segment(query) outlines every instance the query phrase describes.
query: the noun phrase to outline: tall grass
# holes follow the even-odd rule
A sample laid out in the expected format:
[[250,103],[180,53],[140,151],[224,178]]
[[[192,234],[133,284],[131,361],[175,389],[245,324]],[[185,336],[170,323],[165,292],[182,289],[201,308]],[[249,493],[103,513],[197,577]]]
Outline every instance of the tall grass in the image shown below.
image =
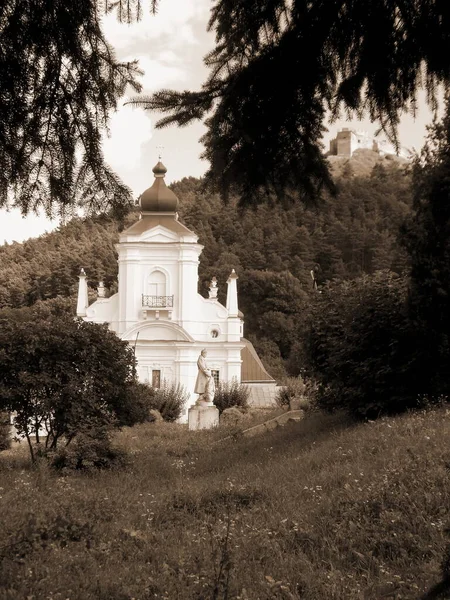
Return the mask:
[[185,426],[168,423],[156,427],[146,424],[123,430],[116,442],[133,456],[128,469],[85,475],[56,476],[44,465],[30,471],[20,449],[0,454],[0,540],[0,585],[4,600],[61,598],[70,600],[225,599],[379,600],[383,598],[416,599],[439,578],[439,568],[445,544],[443,529],[447,523],[450,500],[446,453],[442,444],[450,435],[450,412],[443,409],[355,425],[342,416],[311,413],[304,420],[254,438],[243,438],[219,445],[211,444],[222,436],[221,431],[188,432]]

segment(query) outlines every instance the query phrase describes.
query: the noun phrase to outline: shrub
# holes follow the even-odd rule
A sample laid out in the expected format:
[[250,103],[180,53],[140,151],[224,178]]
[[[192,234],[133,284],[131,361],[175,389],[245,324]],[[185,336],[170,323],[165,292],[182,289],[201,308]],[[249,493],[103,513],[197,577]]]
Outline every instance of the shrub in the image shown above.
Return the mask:
[[138,423],[142,423],[148,420],[149,410],[154,407],[151,405],[153,396],[153,390],[148,385],[138,382],[131,382],[127,387],[123,396],[123,400],[117,408],[116,414],[119,426],[127,426],[131,427]]
[[18,436],[26,438],[32,462],[36,459],[31,437],[44,423],[48,432],[46,446],[56,449],[60,440],[71,439],[87,425],[113,428],[120,425],[118,414],[122,409],[130,385],[135,379],[135,360],[133,351],[126,341],[121,340],[105,325],[85,322],[70,316],[49,314],[45,317],[31,309],[26,314],[12,318],[0,317],[0,411],[14,412]]
[[246,385],[238,383],[236,379],[234,379],[230,382],[220,382],[216,389],[214,399],[214,403],[221,413],[226,409],[231,407],[248,408],[248,398],[250,394],[250,390]]
[[0,415],[0,451],[6,450],[10,448],[11,444],[11,428],[10,423],[9,414],[3,411]]
[[447,98],[443,119],[429,128],[427,139],[420,156],[413,162],[413,208],[404,225],[401,239],[408,252],[409,258],[410,289],[409,298],[410,313],[416,324],[417,329],[423,331],[421,346],[423,350],[421,365],[422,379],[427,382],[427,393],[434,396],[450,395],[450,313],[449,308],[450,286],[450,102]]
[[121,449],[113,447],[110,438],[110,432],[106,429],[101,430],[97,429],[82,431],[77,434],[71,443],[64,447],[57,450],[53,455],[51,463],[53,467],[59,470],[81,470],[104,469],[123,466],[127,463],[126,453]]
[[290,377],[281,382],[281,386],[277,393],[277,395],[275,399],[278,405],[282,408],[289,407],[291,400],[295,398],[299,399],[304,397],[306,392],[306,385],[303,379],[299,376],[300,377]]
[[346,409],[355,416],[372,418],[384,413],[394,413],[416,407],[418,395],[426,391],[421,388],[420,349],[416,331],[409,319],[406,302],[407,294],[407,281],[384,272],[379,272],[372,276],[365,276],[350,282],[337,283],[324,287],[321,294],[316,296],[304,342],[305,366],[309,374],[315,377],[319,383],[318,402],[321,407],[327,409]]
[[173,422],[179,419],[189,398],[187,390],[179,383],[170,383],[164,380],[161,388],[157,389],[146,386],[148,391],[148,410],[153,409],[158,410],[165,421]]
[[305,381],[305,406],[301,408],[310,412],[320,410],[318,402],[319,386],[318,382],[313,378],[307,378]]

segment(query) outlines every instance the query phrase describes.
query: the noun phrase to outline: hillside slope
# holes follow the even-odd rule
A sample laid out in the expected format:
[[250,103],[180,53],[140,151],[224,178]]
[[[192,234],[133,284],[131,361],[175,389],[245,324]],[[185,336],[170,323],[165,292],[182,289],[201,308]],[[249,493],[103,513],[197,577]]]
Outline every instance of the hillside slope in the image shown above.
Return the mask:
[[388,169],[396,168],[401,170],[408,169],[410,165],[409,161],[401,157],[391,154],[382,155],[369,149],[361,149],[355,151],[351,157],[338,156],[334,155],[328,155],[327,158],[333,177],[337,178],[350,171],[354,176],[361,177],[369,177],[375,166],[381,166]]
[[6,598],[25,598],[32,589],[34,600],[63,597],[73,600],[140,599],[158,598],[192,600],[203,598],[254,600],[343,600],[418,599],[422,593],[440,579],[440,565],[446,541],[443,531],[449,520],[450,492],[448,466],[449,453],[442,444],[450,436],[450,411],[444,408],[354,426],[342,417],[312,414],[303,421],[258,437],[211,445],[227,431],[189,433],[183,426],[150,424],[123,431],[117,442],[133,453],[130,465],[123,470],[86,477],[79,474],[57,479],[44,470],[25,471],[22,458],[0,454],[0,481],[2,500],[0,583]]

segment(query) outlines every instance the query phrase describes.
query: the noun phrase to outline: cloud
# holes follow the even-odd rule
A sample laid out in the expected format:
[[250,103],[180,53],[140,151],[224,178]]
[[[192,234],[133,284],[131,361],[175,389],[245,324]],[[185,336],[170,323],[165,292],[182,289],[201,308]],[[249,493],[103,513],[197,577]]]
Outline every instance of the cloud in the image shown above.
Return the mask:
[[[106,15],[103,20],[103,27],[106,37],[115,48],[117,57],[120,61],[129,61],[137,59],[144,74],[140,80],[143,87],[143,96],[164,88],[181,89],[195,85],[196,79],[203,80],[203,68],[202,57],[205,53],[204,38],[200,32],[205,32],[210,6],[210,0],[161,0],[156,17],[152,16],[145,6],[142,21],[129,26],[118,22],[115,14]],[[104,138],[103,147],[106,160],[130,187],[137,193],[144,185],[148,185],[148,165],[142,163],[154,160],[157,154],[155,145],[162,144],[172,156],[176,148],[169,149],[171,136],[165,129],[163,133],[152,131],[152,123],[162,116],[158,114],[151,114],[142,109],[123,105],[129,98],[122,100],[118,111],[112,115],[110,123],[110,136]],[[181,135],[176,135],[176,140],[189,146],[191,155],[194,147],[198,146],[196,136],[185,140]],[[130,89],[130,97],[138,97]],[[196,160],[193,155],[191,160]]]
[[182,47],[186,44],[198,44],[194,31],[195,21],[204,20],[210,8],[210,0],[162,0],[159,5],[157,15],[152,15],[148,8],[148,2],[144,2],[143,15],[142,20],[129,26],[118,22],[115,13],[111,13],[105,16],[102,21],[103,29],[107,38],[112,42],[119,56],[122,50],[143,42],[147,43],[162,39],[173,48]]
[[[184,82],[187,78],[187,74],[186,69],[183,69],[176,57],[166,53],[164,58],[153,59],[143,56],[138,56],[139,66],[144,72],[141,82],[143,86],[143,93],[152,92],[168,86],[175,87],[180,81]],[[173,63],[178,63],[178,66],[174,65]]]
[[[204,53],[203,42],[194,32],[205,29],[210,7],[210,0],[161,0],[156,17],[144,6],[142,21],[129,25],[119,23],[114,13],[108,15],[103,18],[103,27],[106,37],[114,47],[119,60],[126,61],[137,59],[144,74],[140,80],[143,86],[143,94],[149,94],[163,88],[180,89],[187,87],[196,78],[197,72],[203,68],[201,58]],[[130,98],[125,98],[117,112],[112,115],[110,123],[110,136],[104,138],[103,147],[106,160],[127,183],[134,189],[140,185],[143,155],[148,153],[153,144],[148,144],[152,138],[152,121],[162,115],[151,115],[142,109],[122,105]],[[130,91],[132,98],[137,96]]]
[[110,136],[104,138],[103,145],[104,154],[106,162],[118,171],[127,171],[134,170],[140,166],[141,154],[142,147],[152,136],[151,120],[147,113],[139,109],[135,109],[128,105],[120,108],[117,112],[112,115],[110,122]]
[[[123,98],[120,108],[111,117],[109,128],[110,132],[109,136],[104,135],[103,148],[106,161],[134,188],[133,182],[135,173],[142,167],[142,156],[143,146],[152,139],[152,120],[149,113],[140,108],[125,104],[130,98]],[[165,87],[175,87],[186,80],[186,71],[172,63],[180,63],[178,58],[172,51],[165,51],[159,60],[149,58],[145,56],[137,56],[141,67],[145,73],[141,80],[143,85],[143,93],[149,93]]]

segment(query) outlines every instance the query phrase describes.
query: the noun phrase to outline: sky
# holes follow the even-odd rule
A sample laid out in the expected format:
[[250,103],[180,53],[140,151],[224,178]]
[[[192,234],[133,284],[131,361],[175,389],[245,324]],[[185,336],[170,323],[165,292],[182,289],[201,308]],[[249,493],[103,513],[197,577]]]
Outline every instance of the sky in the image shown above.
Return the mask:
[[[156,17],[145,11],[143,21],[132,25],[120,24],[114,15],[104,16],[103,25],[106,37],[116,50],[117,59],[125,61],[137,59],[145,73],[141,81],[143,85],[142,95],[147,95],[162,88],[198,90],[208,73],[202,59],[214,46],[214,34],[206,32],[211,0],[161,0]],[[167,183],[189,176],[201,177],[207,169],[207,163],[199,158],[203,148],[199,141],[206,129],[200,122],[183,128],[171,127],[156,131],[154,124],[160,116],[138,108],[123,105],[128,98],[137,96],[132,92],[120,102],[119,110],[111,116],[110,135],[105,136],[103,146],[105,159],[131,189],[135,198],[153,183],[152,167],[157,163],[159,151],[168,170],[166,177]],[[29,215],[24,219],[18,210],[0,210],[0,243],[25,240],[51,230],[58,226],[58,221],[52,221],[41,215]],[[409,114],[403,118],[399,128],[400,139],[403,146],[419,149],[423,144],[426,126],[431,120],[431,112],[426,108],[423,94],[419,102],[419,112],[415,121]],[[327,126],[329,130],[322,140],[327,150],[330,139],[335,136],[339,128],[348,126],[374,133],[378,126],[367,120],[348,123],[343,119]]]

